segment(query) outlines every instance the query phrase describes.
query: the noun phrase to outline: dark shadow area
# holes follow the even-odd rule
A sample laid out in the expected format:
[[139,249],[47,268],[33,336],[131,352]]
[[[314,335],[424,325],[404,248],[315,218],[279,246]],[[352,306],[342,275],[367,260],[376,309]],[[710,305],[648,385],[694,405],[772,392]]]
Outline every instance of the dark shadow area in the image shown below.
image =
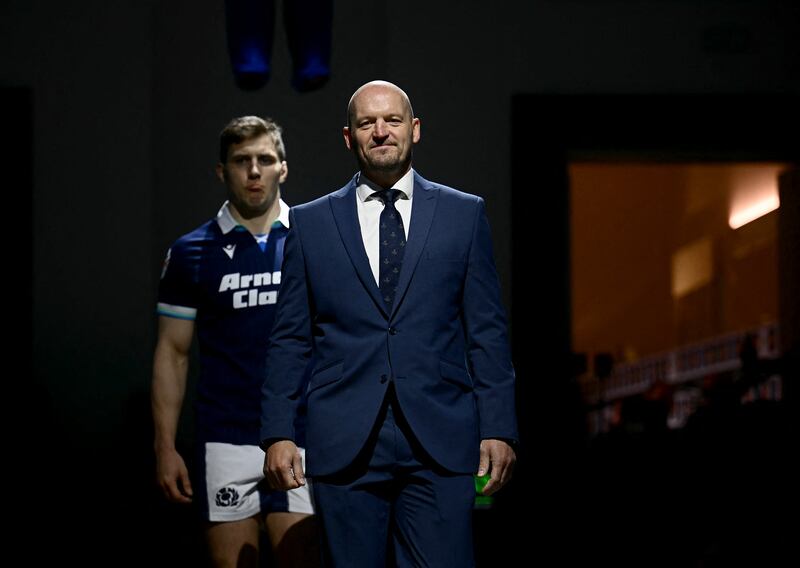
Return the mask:
[[[7,510],[15,512],[14,517],[22,521],[15,526],[24,528],[40,522],[50,502],[49,492],[54,464],[53,448],[58,446],[58,432],[54,429],[53,402],[42,380],[33,374],[33,266],[32,262],[34,233],[33,212],[34,163],[33,154],[33,91],[28,88],[11,88],[3,86],[0,90],[0,106],[6,135],[8,164],[3,186],[9,190],[5,220],[8,239],[4,254],[8,292],[13,292],[4,310],[8,327],[4,336],[4,352],[7,356],[4,377],[8,385],[3,401],[3,413],[10,443],[5,479],[7,484]],[[34,534],[24,530],[18,533],[12,527],[12,535],[23,551],[30,551],[32,558],[41,555],[42,546]]]

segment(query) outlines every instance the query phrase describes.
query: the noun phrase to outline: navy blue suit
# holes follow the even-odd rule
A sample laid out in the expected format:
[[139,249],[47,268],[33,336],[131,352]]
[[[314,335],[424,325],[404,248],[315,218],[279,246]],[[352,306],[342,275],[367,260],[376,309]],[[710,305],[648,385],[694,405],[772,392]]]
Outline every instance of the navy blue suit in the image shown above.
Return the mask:
[[517,439],[514,380],[488,222],[482,199],[426,180],[415,173],[411,219],[398,287],[391,311],[387,313],[366,254],[357,217],[356,177],[340,190],[291,210],[277,314],[272,331],[263,394],[262,439],[279,438],[294,439],[293,423],[308,359],[313,355],[315,364],[307,389],[306,473],[313,481],[343,471],[354,462],[385,415],[386,390],[393,384],[393,398],[412,437],[435,468],[445,472],[470,475],[477,470],[481,438]]

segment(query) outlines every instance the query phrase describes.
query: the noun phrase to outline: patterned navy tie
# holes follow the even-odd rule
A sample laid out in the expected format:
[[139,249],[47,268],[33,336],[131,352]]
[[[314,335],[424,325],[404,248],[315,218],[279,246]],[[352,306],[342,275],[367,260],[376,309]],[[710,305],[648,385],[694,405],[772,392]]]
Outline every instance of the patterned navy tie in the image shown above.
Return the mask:
[[380,249],[379,260],[380,264],[379,277],[379,287],[386,307],[389,311],[392,307],[397,287],[406,241],[402,218],[395,206],[395,202],[400,196],[402,191],[391,188],[373,194],[384,203],[384,208],[380,216]]

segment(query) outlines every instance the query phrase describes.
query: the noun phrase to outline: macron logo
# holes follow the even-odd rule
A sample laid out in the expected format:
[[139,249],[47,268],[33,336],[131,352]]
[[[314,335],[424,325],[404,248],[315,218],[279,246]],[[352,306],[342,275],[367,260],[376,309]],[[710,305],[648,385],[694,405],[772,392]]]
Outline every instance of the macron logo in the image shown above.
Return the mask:
[[234,253],[234,252],[236,245],[232,244],[228,245],[226,245],[223,249],[224,251],[230,259],[233,259]]

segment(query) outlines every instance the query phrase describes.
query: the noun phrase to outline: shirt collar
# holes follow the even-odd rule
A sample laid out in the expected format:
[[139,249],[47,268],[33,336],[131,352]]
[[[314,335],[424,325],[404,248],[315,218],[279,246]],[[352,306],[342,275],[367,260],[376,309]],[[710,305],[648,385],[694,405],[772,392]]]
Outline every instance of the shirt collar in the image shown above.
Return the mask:
[[[373,182],[360,172],[357,181],[357,195],[362,202],[367,201],[374,193],[383,189]],[[403,192],[399,199],[411,199],[413,194],[414,178],[414,170],[410,168],[392,187]]]
[[[230,210],[230,202],[226,200],[216,215],[216,220],[223,234],[227,234],[240,224],[234,218]],[[288,229],[289,227],[289,207],[283,200],[279,198],[280,211],[278,216],[273,225],[279,224]]]
[[280,211],[278,216],[276,220],[273,224],[278,223],[287,229],[290,227],[289,214],[289,207],[283,200],[279,198]]

